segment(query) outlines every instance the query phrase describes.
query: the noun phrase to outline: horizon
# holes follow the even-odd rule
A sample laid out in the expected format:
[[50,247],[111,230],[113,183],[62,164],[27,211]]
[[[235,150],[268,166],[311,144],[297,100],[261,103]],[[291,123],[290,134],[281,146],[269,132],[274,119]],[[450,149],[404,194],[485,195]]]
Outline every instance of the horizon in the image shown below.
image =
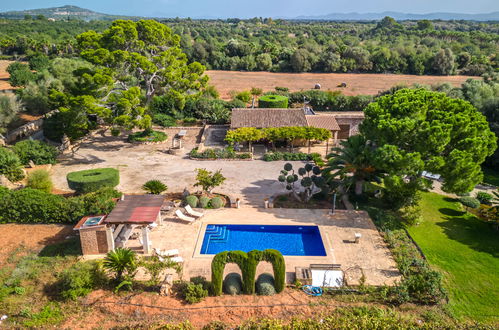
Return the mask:
[[243,18],[262,17],[291,18],[303,16],[319,16],[331,14],[377,14],[387,12],[393,12],[419,15],[441,13],[464,14],[486,14],[499,11],[499,2],[488,0],[476,0],[473,6],[473,10],[469,10],[469,2],[445,0],[435,3],[431,1],[422,1],[408,5],[394,0],[385,0],[373,2],[366,0],[359,0],[338,6],[339,1],[317,0],[311,0],[308,4],[307,9],[301,9],[302,2],[279,0],[270,1],[256,0],[251,3],[239,3],[235,5],[228,0],[214,0],[209,3],[197,0],[145,0],[140,3],[128,0],[121,1],[113,0],[104,2],[93,0],[82,1],[78,0],[68,1],[52,0],[41,3],[35,0],[21,0],[14,3],[0,4],[0,12],[31,10],[65,6],[70,5],[79,7],[101,13],[112,15],[137,16],[163,18],[183,17],[200,18]]

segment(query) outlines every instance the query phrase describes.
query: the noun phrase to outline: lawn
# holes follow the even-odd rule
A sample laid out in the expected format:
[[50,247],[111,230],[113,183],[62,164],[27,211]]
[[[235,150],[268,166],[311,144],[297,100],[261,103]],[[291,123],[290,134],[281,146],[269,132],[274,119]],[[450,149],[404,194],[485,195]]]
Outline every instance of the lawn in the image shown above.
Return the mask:
[[459,204],[451,199],[434,193],[424,193],[421,204],[423,219],[422,223],[408,229],[411,235],[421,248],[427,257],[430,264],[444,273],[445,286],[449,294],[449,308],[452,314],[459,318],[470,318],[478,321],[495,323],[499,322],[499,314],[497,305],[499,301],[499,249],[498,232],[493,231],[490,226],[482,222],[472,215],[462,212]]
[[482,167],[482,168],[484,175],[484,177],[483,182],[486,183],[494,185],[498,187],[499,187],[499,171],[488,167]]

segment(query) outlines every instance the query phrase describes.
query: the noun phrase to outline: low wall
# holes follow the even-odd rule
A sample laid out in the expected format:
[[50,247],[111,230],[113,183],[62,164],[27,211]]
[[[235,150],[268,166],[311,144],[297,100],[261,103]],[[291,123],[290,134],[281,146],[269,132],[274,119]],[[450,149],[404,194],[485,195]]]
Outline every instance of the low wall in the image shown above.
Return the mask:
[[15,142],[29,137],[41,131],[44,119],[50,117],[53,113],[57,112],[57,109],[46,114],[41,118],[34,121],[29,122],[9,132],[5,136],[5,142],[10,144]]

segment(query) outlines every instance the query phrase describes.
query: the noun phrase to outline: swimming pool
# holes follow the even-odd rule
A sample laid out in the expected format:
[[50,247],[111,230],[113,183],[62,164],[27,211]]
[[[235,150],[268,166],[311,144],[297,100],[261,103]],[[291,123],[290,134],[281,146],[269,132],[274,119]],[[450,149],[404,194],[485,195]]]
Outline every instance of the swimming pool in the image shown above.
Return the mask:
[[200,254],[216,254],[223,251],[239,250],[247,252],[254,250],[277,249],[284,255],[293,256],[326,256],[326,252],[323,243],[318,226],[303,226],[259,225],[247,225],[209,224],[206,228]]

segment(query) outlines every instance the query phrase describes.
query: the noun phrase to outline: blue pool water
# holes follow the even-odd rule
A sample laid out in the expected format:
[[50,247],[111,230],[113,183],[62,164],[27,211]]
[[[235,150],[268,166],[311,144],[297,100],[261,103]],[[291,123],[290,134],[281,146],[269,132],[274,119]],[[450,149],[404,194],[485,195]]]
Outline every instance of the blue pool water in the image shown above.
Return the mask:
[[283,255],[294,256],[326,256],[325,250],[319,230],[318,226],[288,226],[266,225],[230,225],[223,224],[219,225],[207,225],[201,249],[201,254],[216,254],[223,251],[239,250],[247,252],[254,250],[275,249],[280,251]]

